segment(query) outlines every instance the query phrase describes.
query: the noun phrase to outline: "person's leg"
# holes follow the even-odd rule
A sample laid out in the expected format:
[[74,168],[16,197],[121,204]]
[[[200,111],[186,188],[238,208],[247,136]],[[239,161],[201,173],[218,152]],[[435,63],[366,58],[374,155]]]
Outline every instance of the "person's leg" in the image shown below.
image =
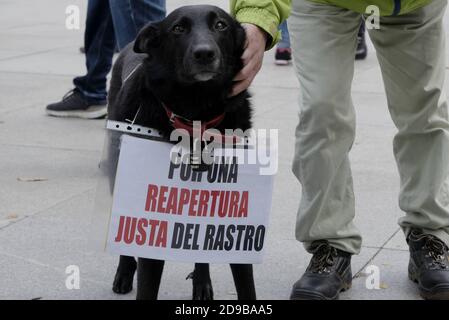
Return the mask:
[[146,24],[150,22],[160,21],[164,18],[166,13],[165,0],[109,0],[116,37],[119,49],[124,48],[129,43],[133,41],[142,27]]
[[382,18],[380,29],[369,32],[375,46],[381,67],[391,116],[399,131],[394,140],[394,150],[401,178],[401,192],[399,202],[400,207],[407,215],[399,221],[407,236],[412,228],[419,228],[440,238],[449,244],[449,127],[448,108],[444,86],[445,78],[445,37],[442,22],[446,0],[435,0],[433,3],[404,16]]
[[280,26],[279,28],[281,32],[282,36],[282,40],[278,43],[275,54],[275,63],[278,65],[289,65],[292,59],[292,53],[291,46],[290,37],[287,24],[287,21],[284,21]]
[[280,26],[279,28],[281,32],[282,38],[280,42],[278,43],[277,48],[291,48],[291,45],[289,32],[288,28],[287,21],[284,21]]
[[359,29],[358,34],[358,36],[364,36],[366,31],[365,21],[362,19]]
[[147,22],[163,19],[165,15],[165,0],[92,0],[88,1],[88,12],[86,24],[85,41],[87,74],[82,77],[74,78],[75,90],[58,102],[47,106],[47,113],[54,116],[92,118],[102,117],[106,115],[106,100],[107,96],[106,89],[107,76],[112,66],[112,61],[117,39],[118,47],[122,48],[135,39],[140,28]]
[[75,78],[74,83],[76,87],[84,96],[88,102],[102,102],[106,100],[107,96],[106,88],[107,80],[107,75],[111,69],[113,56],[116,44],[121,49],[136,38],[138,32],[145,22],[160,20],[165,16],[165,0],[111,0],[107,1],[101,0],[89,0],[88,5],[88,14],[86,22],[85,42],[87,74],[82,77]]
[[115,39],[113,26],[108,1],[100,0],[89,0],[87,14],[85,35],[86,65],[87,71],[86,75],[73,79],[75,89],[67,94],[61,101],[50,104],[46,107],[47,114],[60,117],[99,118],[106,116],[106,100],[107,96],[106,89],[107,75],[111,68],[115,45]]
[[366,58],[368,53],[368,49],[367,47],[365,34],[366,32],[365,23],[363,19],[362,21],[359,30],[357,38],[357,47],[355,59],[358,60],[362,60]]
[[88,10],[86,22],[85,41],[87,75],[82,76],[74,79],[74,84],[77,90],[81,92],[88,102],[92,103],[99,102],[105,103],[107,96],[106,86],[107,80],[107,75],[111,68],[115,45],[115,37],[109,5],[107,1],[99,0],[89,0],[88,5]]
[[293,11],[289,23],[295,64],[301,88],[302,100],[300,107],[300,122],[296,130],[296,147],[293,170],[302,185],[302,197],[298,214],[296,233],[297,239],[305,244],[307,249],[313,241],[326,239],[337,248],[350,253],[358,253],[361,245],[361,235],[352,223],[355,213],[351,172],[348,155],[354,142],[355,132],[355,114],[351,96],[351,86],[354,69],[354,58],[357,34],[360,22],[360,14],[333,6],[317,4],[304,0],[293,3]]
[[131,5],[135,13],[135,20],[137,31],[140,31],[144,26],[150,22],[154,22],[159,21],[165,18],[166,14],[166,0],[131,0]]
[[300,122],[296,130],[296,146],[293,170],[302,185],[302,197],[298,213],[296,228],[296,238],[305,244],[306,249],[313,254],[312,260],[303,276],[293,287],[291,299],[337,299],[341,291],[350,288],[352,277],[350,261],[351,255],[360,252],[361,237],[353,222],[355,214],[352,176],[348,155],[355,139],[355,114],[351,96],[351,86],[354,70],[354,58],[361,15],[335,6],[319,4],[306,0],[293,1],[293,10],[289,22],[293,53],[302,95],[300,106]]
[[[401,187],[399,202],[400,208],[407,214],[399,222],[407,237],[411,248],[411,266],[415,270],[422,267],[419,274],[430,277],[433,273],[425,270],[426,264],[421,265],[417,260],[428,261],[437,272],[429,279],[416,278],[422,288],[434,281],[440,289],[445,286],[446,298],[449,298],[449,265],[447,255],[444,251],[444,244],[449,245],[449,120],[445,89],[445,74],[446,70],[445,55],[445,36],[443,28],[443,18],[447,2],[443,0],[435,0],[429,5],[402,16],[381,18],[380,30],[370,30],[370,35],[375,46],[381,67],[391,116],[399,131],[394,139],[394,151],[400,173]],[[416,239],[425,240],[425,245],[415,248]],[[418,258],[419,252],[423,253],[422,248],[434,250]],[[445,264],[448,268],[444,274],[438,267]],[[443,259],[437,263],[426,259],[439,258]]]

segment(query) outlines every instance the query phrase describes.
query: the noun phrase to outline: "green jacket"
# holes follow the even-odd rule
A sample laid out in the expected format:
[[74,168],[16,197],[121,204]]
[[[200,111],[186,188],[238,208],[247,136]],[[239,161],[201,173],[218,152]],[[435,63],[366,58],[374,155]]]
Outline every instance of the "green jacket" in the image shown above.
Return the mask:
[[326,4],[332,4],[358,12],[363,13],[367,13],[366,10],[368,6],[373,5],[377,6],[380,10],[380,16],[387,16],[404,14],[412,11],[420,7],[424,6],[428,4],[434,0],[312,0],[315,2]]
[[[280,33],[278,29],[279,24],[290,16],[291,0],[231,0],[231,13],[242,23],[251,23],[257,25],[268,33],[271,37],[272,42],[269,44],[269,48],[275,45],[280,39]],[[399,15],[412,11],[429,3],[434,0],[309,0],[311,1],[325,4],[329,4],[338,6],[362,13],[366,13],[367,6],[374,5],[380,9],[380,16]]]
[[271,36],[272,40],[268,47],[269,48],[273,47],[281,38],[279,30],[279,25],[282,21],[286,20],[290,13],[291,4],[291,0],[231,0],[231,14],[235,16],[240,23],[250,23],[256,25],[264,30]]

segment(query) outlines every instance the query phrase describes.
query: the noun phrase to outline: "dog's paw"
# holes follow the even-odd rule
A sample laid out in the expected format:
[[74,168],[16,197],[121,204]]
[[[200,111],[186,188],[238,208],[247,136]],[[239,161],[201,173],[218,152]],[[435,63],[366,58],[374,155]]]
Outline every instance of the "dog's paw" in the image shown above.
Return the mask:
[[114,278],[113,286],[112,289],[114,293],[119,294],[125,294],[130,293],[133,289],[133,284],[134,276],[136,269],[136,267],[132,267],[132,266],[127,269],[129,270],[124,271],[119,267]]
[[212,300],[214,299],[213,288],[211,283],[210,280],[208,284],[207,282],[201,284],[197,284],[193,285],[193,294],[192,299],[195,300],[200,300],[204,301],[208,300]]
[[115,276],[112,289],[114,293],[119,294],[125,294],[130,293],[133,289],[133,274],[120,274],[122,273],[117,272]]
[[195,276],[195,273],[191,273],[187,278],[188,279],[192,279],[193,283],[193,287],[192,300],[203,300],[201,301],[209,300],[213,300],[214,296],[212,284],[210,278],[203,278]]

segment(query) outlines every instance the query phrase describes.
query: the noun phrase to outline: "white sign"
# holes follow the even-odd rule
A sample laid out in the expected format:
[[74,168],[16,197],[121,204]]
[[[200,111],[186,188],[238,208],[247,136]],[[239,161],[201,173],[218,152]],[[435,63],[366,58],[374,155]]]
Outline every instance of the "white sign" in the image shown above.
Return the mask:
[[178,160],[185,155],[174,151],[173,144],[148,140],[125,135],[122,138],[119,162],[115,184],[107,247],[108,251],[115,254],[183,262],[216,263],[262,263],[262,257],[266,239],[272,195],[273,175],[260,175],[260,165],[256,163],[244,163],[249,150],[240,149],[237,155],[234,149],[221,149],[213,151],[217,161],[204,172],[193,171],[191,166]]

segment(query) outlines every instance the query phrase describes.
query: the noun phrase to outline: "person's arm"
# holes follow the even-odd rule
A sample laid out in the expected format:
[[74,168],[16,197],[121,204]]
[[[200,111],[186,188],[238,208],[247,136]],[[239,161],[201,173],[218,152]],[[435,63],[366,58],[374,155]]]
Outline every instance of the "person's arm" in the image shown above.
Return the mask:
[[264,51],[273,47],[280,39],[279,25],[282,21],[286,20],[290,12],[291,0],[231,0],[231,12],[241,24],[245,27],[247,35],[247,41],[245,51],[242,57],[244,66],[235,79],[236,83],[232,91],[231,95],[237,95],[248,88],[261,68],[263,60]]
[[285,20],[286,20],[290,13],[291,0],[231,0],[231,13],[241,24],[252,24],[257,26],[266,32],[269,36],[267,44],[267,49],[271,49],[280,39],[279,25]]

